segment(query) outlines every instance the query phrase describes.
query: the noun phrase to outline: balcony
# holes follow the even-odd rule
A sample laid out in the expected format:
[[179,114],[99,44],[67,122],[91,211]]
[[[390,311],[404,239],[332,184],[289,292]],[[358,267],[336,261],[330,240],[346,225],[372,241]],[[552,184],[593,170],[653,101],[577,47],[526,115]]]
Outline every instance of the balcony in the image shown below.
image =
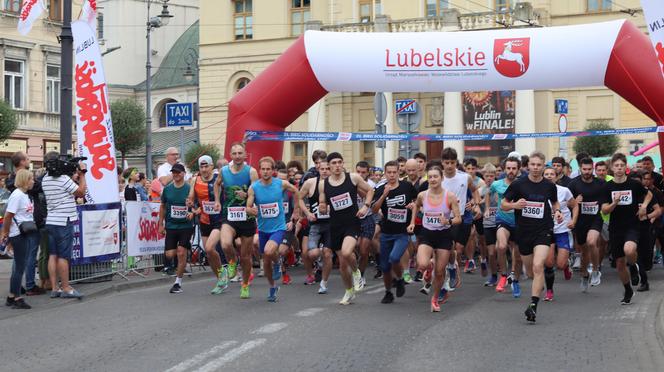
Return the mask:
[[[47,113],[31,111],[21,111],[17,110],[18,125],[18,129],[23,130],[27,130],[58,133],[60,132],[60,114],[56,113]],[[75,129],[75,119],[73,119],[73,126]]]

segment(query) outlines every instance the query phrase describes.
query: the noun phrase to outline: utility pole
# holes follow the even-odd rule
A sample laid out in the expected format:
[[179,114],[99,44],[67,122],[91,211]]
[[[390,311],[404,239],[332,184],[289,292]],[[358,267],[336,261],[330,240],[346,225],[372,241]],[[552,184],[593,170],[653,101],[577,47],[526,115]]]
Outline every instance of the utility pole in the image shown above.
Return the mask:
[[63,23],[60,36],[61,50],[61,79],[60,122],[60,155],[71,155],[72,141],[72,106],[73,86],[72,88],[73,77],[72,73],[73,69],[73,37],[71,29],[72,9],[72,0],[64,0],[63,5]]

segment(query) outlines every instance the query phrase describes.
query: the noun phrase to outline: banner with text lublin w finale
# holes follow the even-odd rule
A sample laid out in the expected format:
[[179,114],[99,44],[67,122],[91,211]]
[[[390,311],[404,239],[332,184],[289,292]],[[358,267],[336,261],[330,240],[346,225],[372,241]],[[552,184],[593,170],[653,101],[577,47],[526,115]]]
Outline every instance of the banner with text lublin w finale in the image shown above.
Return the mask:
[[[462,103],[464,127],[464,134],[476,135],[491,134],[513,134],[515,129],[515,91],[475,91],[475,92],[462,92]],[[472,140],[464,140],[464,151],[465,157],[474,157],[479,159],[482,164],[491,158],[501,159],[506,157],[515,148],[514,139],[505,139],[492,141]]]

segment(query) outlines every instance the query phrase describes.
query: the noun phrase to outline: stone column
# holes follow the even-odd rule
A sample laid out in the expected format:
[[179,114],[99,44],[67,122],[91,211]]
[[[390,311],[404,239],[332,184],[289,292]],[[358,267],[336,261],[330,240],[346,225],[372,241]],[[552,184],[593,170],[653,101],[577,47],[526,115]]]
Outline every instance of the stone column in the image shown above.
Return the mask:
[[[446,134],[464,134],[463,123],[462,97],[460,92],[444,92],[444,110],[443,133]],[[464,141],[444,141],[444,147],[453,147],[457,152],[459,162],[463,161],[464,155]]]
[[[536,133],[535,114],[535,96],[533,90],[516,90],[515,109],[515,133]],[[536,138],[529,138],[527,139],[517,139],[515,142],[515,150],[522,155],[528,155],[536,150]]]

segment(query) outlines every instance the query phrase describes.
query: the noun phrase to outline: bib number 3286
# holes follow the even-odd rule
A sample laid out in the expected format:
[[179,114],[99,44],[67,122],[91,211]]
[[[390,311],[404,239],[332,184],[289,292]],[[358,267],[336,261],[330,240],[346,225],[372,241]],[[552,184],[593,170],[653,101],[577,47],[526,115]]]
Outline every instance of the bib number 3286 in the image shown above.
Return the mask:
[[544,202],[534,202],[528,201],[526,205],[522,210],[522,216],[529,218],[542,219],[544,215]]

